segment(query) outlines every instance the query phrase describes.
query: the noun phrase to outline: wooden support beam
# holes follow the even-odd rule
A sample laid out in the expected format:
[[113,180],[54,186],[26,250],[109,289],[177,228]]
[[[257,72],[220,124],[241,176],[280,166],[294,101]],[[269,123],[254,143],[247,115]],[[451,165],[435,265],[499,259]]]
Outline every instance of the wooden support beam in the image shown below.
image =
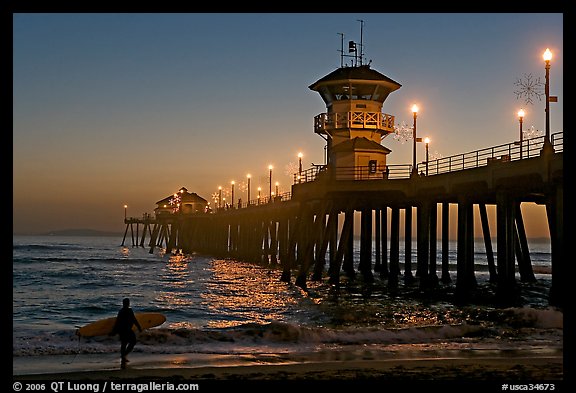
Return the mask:
[[281,277],[281,281],[287,282],[291,282],[291,269],[295,267],[296,261],[296,255],[297,239],[299,234],[300,222],[301,221],[300,212],[291,217],[289,221],[289,233],[287,254],[286,263],[283,263],[283,269]]
[[428,276],[429,284],[434,287],[438,285],[439,279],[437,273],[437,207],[437,203],[435,202],[431,204],[429,215],[430,216],[429,233],[429,272]]
[[154,226],[150,240],[149,245],[150,248],[149,253],[152,254],[154,253],[154,249],[156,245],[156,242],[161,225],[157,221],[154,225]]
[[366,208],[361,210],[361,224],[360,255],[360,259],[358,269],[362,274],[365,281],[370,282],[374,281],[372,270],[371,255],[372,257],[372,209]]
[[345,216],[339,242],[337,247],[337,251],[334,259],[334,263],[330,266],[329,273],[329,282],[332,284],[339,285],[340,271],[341,266],[344,255],[347,253],[349,245],[349,239],[353,234],[353,229],[354,211],[351,209],[345,209]]
[[417,263],[416,274],[420,279],[420,286],[423,287],[427,285],[428,266],[429,258],[429,247],[430,239],[429,235],[430,231],[430,211],[431,203],[423,200],[417,208]]
[[298,274],[295,283],[297,285],[304,289],[307,287],[306,281],[309,270],[314,262],[314,248],[318,234],[322,231],[325,218],[325,212],[326,206],[323,204],[320,212],[315,215],[311,208],[307,207],[303,213],[307,223],[309,223],[306,227],[307,236],[305,236],[306,240],[303,245],[303,251],[304,257]]
[[[326,215],[327,211],[325,209],[320,216],[321,221],[317,229],[316,228],[317,232],[315,236],[314,262],[314,266],[313,271],[312,280],[317,281],[321,280],[326,262],[326,253],[328,241],[325,241],[325,236],[327,239],[326,227],[327,219]],[[326,244],[326,246],[322,245]]]
[[130,225],[131,237],[131,246],[133,247],[135,246],[135,242],[134,233],[133,223],[131,221]]
[[329,265],[332,265],[332,263],[335,259],[337,249],[338,237],[338,232],[339,210],[333,208],[331,213],[331,217],[333,217],[333,220],[328,222],[327,226],[329,246]]
[[125,240],[129,226],[129,224],[126,224],[126,227],[123,238],[121,245],[122,246],[126,245],[125,244]]
[[269,257],[270,253],[269,236],[270,222],[267,217],[262,220],[260,225],[262,240],[261,262],[265,267],[270,263]]
[[288,248],[288,217],[283,217],[279,219],[278,228],[278,253],[281,265],[283,266],[287,262]]
[[497,193],[497,267],[498,271],[497,292],[497,297],[501,303],[510,304],[516,304],[517,289],[515,277],[514,252],[514,211],[512,198],[504,192]]
[[273,267],[278,264],[278,232],[276,219],[272,218],[269,222],[270,243],[270,247],[269,251],[270,255],[270,263]]
[[464,302],[468,300],[472,294],[476,286],[476,282],[474,272],[474,245],[473,206],[472,202],[463,196],[458,202],[458,228],[457,251],[457,268],[456,291],[455,295],[458,302]]
[[443,202],[442,205],[441,230],[442,232],[442,272],[441,279],[442,283],[447,284],[452,281],[449,270],[449,202]]
[[375,242],[374,241],[375,247],[375,253],[374,272],[381,272],[381,244],[380,240],[381,236],[381,210],[377,207],[374,211]]
[[497,282],[497,272],[495,263],[490,231],[488,218],[487,213],[486,205],[483,203],[479,203],[479,210],[481,221],[482,230],[485,249],[489,271],[489,281],[494,283]]
[[[323,214],[322,228],[320,228],[321,232],[317,247],[316,259],[312,280],[316,281],[321,280],[323,274],[326,261],[325,256],[332,237],[332,232],[334,229],[334,221],[337,225],[338,215],[338,211],[334,210],[330,207],[327,206],[326,210],[328,213],[328,219],[326,219],[326,214]],[[329,203],[327,204],[330,206],[333,204]]]
[[519,257],[517,261],[521,282],[537,282],[533,271],[528,243],[523,220],[521,206],[520,202],[515,202],[514,205],[515,212],[514,216],[515,220],[515,230],[516,246],[519,253],[516,253]]
[[[342,269],[346,274],[350,278],[354,278],[356,273],[354,266],[354,222],[353,217],[350,224],[352,227],[349,236],[346,238],[347,244],[344,255],[344,260],[342,265]],[[352,214],[354,215],[354,210],[352,210]]]
[[[380,277],[385,278],[389,276],[388,259],[388,206],[383,206],[380,212],[381,216],[381,228],[380,235],[381,251],[381,255],[382,261],[380,269]],[[376,239],[377,243],[380,240]]]
[[177,249],[178,245],[178,241],[177,243],[178,238],[179,228],[180,224],[178,220],[174,220],[171,231],[166,248],[166,254],[170,254],[174,249]]
[[397,287],[398,283],[398,277],[400,273],[399,257],[400,239],[399,235],[400,229],[400,209],[396,206],[391,206],[391,224],[390,247],[390,271],[388,281],[388,286],[393,288]]
[[552,282],[549,297],[549,304],[558,307],[564,307],[567,303],[566,293],[562,293],[569,278],[571,278],[566,276],[563,264],[565,260],[563,240],[563,221],[564,217],[563,202],[563,184],[556,184],[546,203],[546,209],[550,235],[551,247]]
[[411,263],[412,259],[412,206],[405,207],[405,215],[404,238],[405,252],[404,275],[404,280],[405,284],[412,284],[415,280],[412,271],[412,267]]

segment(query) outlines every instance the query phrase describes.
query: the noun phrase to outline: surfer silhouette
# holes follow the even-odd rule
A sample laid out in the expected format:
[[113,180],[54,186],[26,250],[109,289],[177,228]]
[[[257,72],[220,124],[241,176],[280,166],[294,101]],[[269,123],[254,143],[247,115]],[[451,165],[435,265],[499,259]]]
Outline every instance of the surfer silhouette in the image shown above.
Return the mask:
[[121,359],[123,363],[127,362],[127,356],[133,349],[136,343],[136,336],[132,328],[135,325],[141,333],[142,329],[131,307],[129,298],[123,298],[123,306],[118,313],[114,327],[111,335],[119,334],[121,343]]

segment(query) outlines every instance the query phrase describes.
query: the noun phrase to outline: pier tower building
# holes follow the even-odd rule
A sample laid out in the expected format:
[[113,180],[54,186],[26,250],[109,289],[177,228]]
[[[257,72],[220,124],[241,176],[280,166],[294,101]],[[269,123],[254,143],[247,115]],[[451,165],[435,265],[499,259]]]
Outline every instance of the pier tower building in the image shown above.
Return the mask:
[[[392,151],[381,144],[382,140],[388,135],[394,132],[394,116],[382,112],[383,103],[390,93],[399,89],[401,84],[371,68],[369,64],[363,64],[363,45],[349,40],[349,52],[355,55],[345,55],[341,49],[342,57],[354,57],[352,65],[343,65],[343,60],[340,67],[309,86],[311,90],[318,92],[325,103],[327,111],[314,117],[314,131],[326,140],[326,161],[328,172],[338,180],[356,180],[386,177],[386,156]],[[356,54],[359,46],[360,53]]]

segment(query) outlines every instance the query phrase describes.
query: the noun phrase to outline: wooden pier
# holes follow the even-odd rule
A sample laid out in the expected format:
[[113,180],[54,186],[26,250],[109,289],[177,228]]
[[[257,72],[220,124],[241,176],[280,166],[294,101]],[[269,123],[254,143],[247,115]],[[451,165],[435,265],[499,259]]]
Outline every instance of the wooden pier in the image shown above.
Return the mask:
[[[205,213],[196,210],[194,214],[176,209],[172,213],[136,221],[126,219],[126,233],[136,223],[136,239],[132,234],[132,245],[138,237],[138,224],[144,225],[138,245],[143,245],[146,233],[150,234],[150,253],[157,247],[164,247],[167,252],[202,253],[214,256],[277,266],[281,272],[280,278],[306,288],[308,279],[319,280],[326,276],[332,284],[338,285],[342,273],[371,282],[377,273],[393,289],[402,279],[409,284],[417,280],[421,288],[429,288],[451,281],[448,254],[448,242],[450,205],[457,205],[456,299],[465,302],[477,285],[474,262],[474,204],[479,208],[491,281],[496,284],[498,298],[506,303],[517,296],[516,262],[521,281],[534,281],[534,277],[520,204],[530,202],[545,205],[551,238],[552,272],[551,305],[562,305],[563,273],[563,133],[550,134],[548,120],[545,136],[515,142],[416,164],[417,120],[418,106],[412,106],[414,121],[412,129],[413,161],[411,165],[390,165],[387,161],[391,150],[381,144],[384,138],[395,132],[394,116],[381,112],[387,96],[400,89],[401,84],[363,63],[363,52],[346,55],[341,47],[341,66],[308,87],[319,94],[326,105],[326,112],[314,117],[314,132],[326,141],[326,164],[303,170],[300,165],[289,195],[263,201],[250,201],[240,205]],[[494,258],[486,210],[488,204],[496,207],[497,244]],[[404,255],[403,272],[400,263],[400,210],[404,211]],[[416,266],[412,267],[412,212],[416,213]],[[437,225],[441,225],[442,243],[440,267],[437,258]],[[359,262],[354,260],[354,236],[360,232]],[[354,231],[354,217],[359,212],[360,230]],[[353,59],[353,66],[343,66],[347,56]]]
[[[473,206],[478,205],[485,244],[490,280],[496,284],[499,299],[512,301],[517,294],[516,271],[523,282],[535,281],[520,206],[523,201],[545,205],[551,237],[552,263],[552,285],[549,302],[553,305],[562,305],[563,273],[563,146],[562,133],[552,134],[554,153],[547,153],[542,150],[543,137],[528,141],[533,147],[525,150],[521,159],[518,146],[512,143],[428,162],[429,176],[410,176],[410,171],[403,171],[404,176],[371,178],[363,180],[337,180],[337,174],[328,167],[314,167],[304,176],[298,174],[289,197],[283,196],[262,204],[253,201],[242,208],[230,208],[202,214],[174,214],[160,218],[127,219],[123,245],[129,227],[132,235],[132,245],[144,246],[148,234],[150,252],[161,246],[168,254],[176,250],[186,253],[200,253],[222,258],[230,258],[278,267],[281,281],[292,281],[305,289],[307,280],[319,280],[326,276],[332,284],[339,284],[341,273],[353,278],[359,273],[364,281],[372,281],[375,273],[387,280],[387,286],[394,287],[402,279],[409,284],[418,277],[419,285],[425,288],[451,281],[448,256],[449,204],[457,204],[457,231],[456,298],[464,302],[476,285],[474,265]],[[495,205],[497,234],[496,258],[494,258],[486,210],[487,205]],[[359,262],[353,260],[354,212],[361,213]],[[404,233],[405,261],[401,272],[400,257],[400,210],[404,211]],[[412,266],[412,211],[416,213],[416,266]],[[436,261],[437,225],[441,225],[441,261]],[[348,168],[348,172],[359,171],[363,168]],[[438,218],[438,204],[442,213]]]

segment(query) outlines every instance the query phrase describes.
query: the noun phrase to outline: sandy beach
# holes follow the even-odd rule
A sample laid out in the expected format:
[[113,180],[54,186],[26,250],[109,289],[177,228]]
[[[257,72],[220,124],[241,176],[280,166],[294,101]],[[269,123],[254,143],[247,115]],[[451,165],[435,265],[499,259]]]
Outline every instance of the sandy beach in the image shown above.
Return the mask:
[[14,371],[14,381],[42,380],[47,381],[113,381],[136,382],[161,381],[175,383],[186,381],[198,382],[201,388],[202,382],[223,381],[249,383],[284,381],[297,384],[301,382],[365,382],[386,381],[407,385],[435,382],[446,384],[486,383],[494,386],[504,383],[555,383],[556,389],[565,383],[563,375],[564,370],[562,353],[558,351],[551,353],[543,353],[535,351],[520,353],[482,353],[461,353],[429,354],[422,356],[385,357],[361,359],[351,355],[349,361],[344,353],[341,360],[328,360],[313,356],[299,361],[284,359],[262,361],[258,358],[246,359],[216,357],[201,360],[193,354],[165,355],[155,355],[135,354],[123,369],[116,358],[85,355],[67,364],[60,359],[52,359],[52,365],[60,363],[62,367],[53,367],[51,372],[31,372],[33,367],[40,371],[43,360],[35,364],[28,362],[30,368],[26,372],[21,359],[16,359],[15,368],[19,366],[21,371]]

